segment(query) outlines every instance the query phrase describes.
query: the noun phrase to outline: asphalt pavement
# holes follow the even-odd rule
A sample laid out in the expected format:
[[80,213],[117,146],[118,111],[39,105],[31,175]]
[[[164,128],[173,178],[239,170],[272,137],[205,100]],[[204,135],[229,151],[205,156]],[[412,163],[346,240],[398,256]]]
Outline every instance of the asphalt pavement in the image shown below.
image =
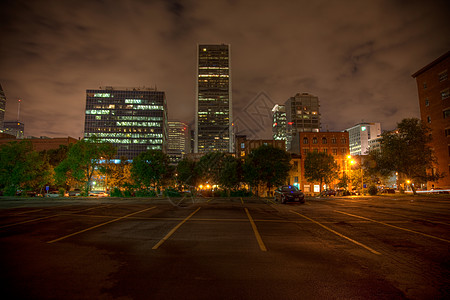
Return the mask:
[[279,204],[270,199],[244,198],[150,198],[146,199],[84,198],[45,199],[41,198],[0,199],[0,262],[2,291],[11,299],[450,299],[450,265],[450,221],[449,198],[444,195],[432,196],[407,196],[393,195],[380,197],[345,197],[307,198],[305,204]]

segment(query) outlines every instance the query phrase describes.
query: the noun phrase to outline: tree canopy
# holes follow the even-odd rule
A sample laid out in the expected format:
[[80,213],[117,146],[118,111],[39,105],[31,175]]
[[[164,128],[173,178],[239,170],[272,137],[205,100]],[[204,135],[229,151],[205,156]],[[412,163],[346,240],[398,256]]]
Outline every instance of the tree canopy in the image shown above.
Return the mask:
[[397,124],[397,130],[383,133],[382,138],[381,153],[375,157],[375,167],[380,173],[393,172],[397,172],[403,175],[407,179],[411,181],[411,188],[415,194],[415,188],[413,183],[423,183],[427,181],[434,181],[442,178],[442,174],[431,172],[436,161],[433,150],[429,145],[432,138],[430,133],[430,129],[420,120],[416,118],[407,118]]
[[244,170],[244,180],[252,186],[258,187],[260,184],[264,184],[269,190],[274,186],[285,184],[291,168],[290,159],[290,155],[284,150],[268,145],[262,145],[251,152],[245,159],[243,168]]
[[86,194],[91,190],[91,180],[94,173],[99,167],[105,157],[112,157],[117,151],[115,147],[110,143],[99,143],[98,139],[94,138],[90,138],[88,139],[84,139],[74,144],[70,145],[69,150],[67,154],[67,158],[62,161],[55,169],[55,177],[59,183],[66,183],[71,180],[74,180],[83,184],[84,184]]
[[43,156],[33,150],[30,142],[20,141],[22,142],[13,142],[0,146],[0,188],[5,188],[5,195],[15,195],[18,189],[31,189],[40,188],[52,180],[51,176],[52,174],[50,166]]
[[311,182],[320,182],[320,190],[321,192],[323,183],[328,184],[335,178],[337,177],[337,173],[338,167],[332,155],[322,152],[308,152],[304,162],[304,175],[307,180]]
[[169,164],[168,156],[161,151],[153,150],[149,150],[141,153],[133,159],[132,167],[131,172],[134,179],[136,183],[147,188],[151,186],[155,188],[161,184],[165,178],[171,175],[172,168]]

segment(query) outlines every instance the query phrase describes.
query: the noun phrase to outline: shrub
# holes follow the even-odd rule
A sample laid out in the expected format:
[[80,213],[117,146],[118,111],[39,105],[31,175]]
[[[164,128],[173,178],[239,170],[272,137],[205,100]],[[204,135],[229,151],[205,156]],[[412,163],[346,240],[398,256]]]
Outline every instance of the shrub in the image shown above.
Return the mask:
[[136,192],[136,197],[156,197],[157,195],[155,191],[151,190],[139,190],[137,191]]
[[64,188],[60,188],[58,189],[59,193],[59,196],[64,197],[65,193],[65,189]]
[[115,187],[111,193],[111,197],[123,197],[123,193],[116,187],[116,189]]
[[372,196],[377,194],[378,190],[376,186],[375,185],[371,185],[370,187],[369,185],[368,191],[369,195],[373,195]]
[[164,190],[163,195],[169,197],[181,197],[181,196],[180,192],[172,188],[168,188]]

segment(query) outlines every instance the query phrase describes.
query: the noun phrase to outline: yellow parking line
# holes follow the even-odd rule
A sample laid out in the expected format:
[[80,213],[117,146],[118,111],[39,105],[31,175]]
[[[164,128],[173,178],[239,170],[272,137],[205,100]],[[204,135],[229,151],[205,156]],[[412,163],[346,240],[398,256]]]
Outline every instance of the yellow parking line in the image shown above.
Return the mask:
[[299,213],[292,210],[290,211],[314,223],[335,234],[345,239],[349,240],[349,241],[358,245],[364,248],[374,254],[381,255],[379,252],[367,246],[348,237],[342,234],[341,234],[334,230],[314,220]]
[[37,210],[26,211],[14,214],[13,214],[14,216],[21,215],[25,214],[39,211],[44,210],[42,209],[35,209]]
[[200,210],[201,207],[198,208],[186,218],[176,226],[162,239],[154,246],[151,248],[154,250],[158,249],[170,236],[174,234],[176,230],[180,227],[196,213]]
[[42,217],[30,220],[20,222],[6,225],[0,226],[0,229],[14,226],[28,223],[41,220],[50,218],[55,217],[60,215],[62,214],[55,214],[50,216]]
[[242,196],[241,198],[240,196],[241,204],[244,204]]
[[59,238],[46,242],[49,243],[53,243],[73,236],[90,230],[103,226],[110,223],[118,221],[133,215],[144,212],[145,211],[156,208],[156,206],[155,206],[143,210],[126,215],[97,225],[88,228]]
[[356,215],[347,213],[345,212],[335,210],[336,212],[347,215],[362,219],[367,220],[372,222],[381,224],[387,226],[395,228],[401,230],[409,232],[414,233],[431,238],[450,243],[450,240],[448,240],[434,236],[423,233],[405,228],[389,224],[384,222],[378,221],[368,218],[361,216]]
[[255,224],[247,208],[245,208],[246,213],[253,229],[255,236],[259,245],[261,251],[267,251],[267,249],[264,244]]

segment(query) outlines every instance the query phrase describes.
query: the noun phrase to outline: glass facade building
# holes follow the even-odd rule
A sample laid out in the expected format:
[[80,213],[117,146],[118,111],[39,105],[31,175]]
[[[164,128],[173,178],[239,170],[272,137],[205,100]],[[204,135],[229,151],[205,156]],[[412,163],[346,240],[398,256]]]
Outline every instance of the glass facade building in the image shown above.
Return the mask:
[[284,105],[279,105],[277,104],[273,107],[272,112],[273,122],[272,126],[273,138],[275,140],[282,140],[286,141],[287,129],[286,111]]
[[115,145],[118,151],[117,158],[124,156],[128,159],[132,159],[142,152],[149,150],[160,150],[166,153],[167,125],[167,107],[166,103],[165,92],[150,88],[131,88],[101,87],[97,90],[86,90],[86,100],[85,123],[84,137],[87,138],[95,136],[103,142],[109,142]]
[[195,134],[194,153],[205,153],[214,151],[227,152],[233,152],[232,125],[232,108],[230,50],[230,45],[220,44],[222,45],[198,45],[197,50],[197,74],[196,97]]
[[6,121],[2,124],[4,125],[3,130],[2,128],[3,133],[9,134],[14,136],[18,139],[23,139],[24,137],[24,123],[23,123],[19,121]]
[[175,121],[168,121],[168,143],[167,152],[169,159],[172,164],[176,164],[183,158],[186,153],[189,153],[190,144],[189,133],[189,129],[187,124],[183,122]]

